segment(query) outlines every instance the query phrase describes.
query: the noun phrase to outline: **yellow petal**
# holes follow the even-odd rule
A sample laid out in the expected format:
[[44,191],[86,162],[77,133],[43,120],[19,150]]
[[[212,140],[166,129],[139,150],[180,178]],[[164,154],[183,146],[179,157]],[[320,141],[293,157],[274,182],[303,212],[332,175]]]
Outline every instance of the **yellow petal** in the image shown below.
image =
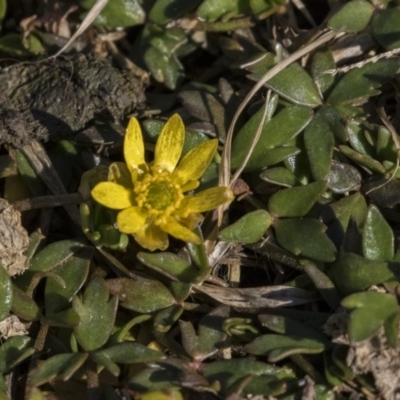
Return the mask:
[[127,166],[131,173],[139,169],[141,165],[145,164],[144,151],[144,145],[143,138],[140,126],[138,120],[135,118],[131,118],[128,125],[125,136],[124,143],[124,156]]
[[169,243],[167,234],[157,226],[153,224],[149,224],[144,226],[141,230],[134,234],[133,235],[134,239],[136,240],[138,244],[147,249],[153,251],[158,249],[161,250],[165,250],[168,246]]
[[192,180],[188,181],[180,187],[180,188],[183,193],[188,191],[196,189],[200,184],[201,183],[197,180]]
[[126,209],[118,213],[117,220],[118,227],[119,231],[123,233],[132,234],[137,232],[144,228],[148,215],[142,212],[139,207],[134,206]]
[[191,180],[198,180],[203,174],[211,162],[214,156],[217,149],[218,143],[218,139],[214,139],[205,142],[199,145],[192,149],[184,156],[176,170],[174,171],[173,176],[177,178],[178,184],[184,184]]
[[154,164],[156,166],[171,172],[175,169],[181,155],[183,145],[185,136],[185,128],[182,120],[178,114],[174,114],[166,123],[163,128],[157,141],[155,149]]
[[134,205],[134,193],[128,188],[126,188],[113,182],[101,182],[94,187],[91,192],[92,196],[96,201],[102,205],[112,209],[121,210],[130,207]]
[[202,222],[204,218],[202,215],[203,214],[195,213],[190,213],[190,214],[184,217],[179,217],[179,222],[183,225],[192,230]]
[[133,186],[131,174],[128,169],[126,164],[122,162],[114,162],[109,166],[108,181],[113,182],[130,189],[133,189]]
[[191,243],[200,244],[202,242],[201,238],[189,229],[179,223],[173,218],[169,218],[165,224],[160,225],[161,229],[168,233],[172,236],[183,241]]
[[212,187],[214,188],[207,189],[197,194],[190,196],[185,197],[182,202],[180,209],[184,214],[191,212],[199,213],[211,210],[233,199],[234,197],[233,192],[229,188],[225,187]]

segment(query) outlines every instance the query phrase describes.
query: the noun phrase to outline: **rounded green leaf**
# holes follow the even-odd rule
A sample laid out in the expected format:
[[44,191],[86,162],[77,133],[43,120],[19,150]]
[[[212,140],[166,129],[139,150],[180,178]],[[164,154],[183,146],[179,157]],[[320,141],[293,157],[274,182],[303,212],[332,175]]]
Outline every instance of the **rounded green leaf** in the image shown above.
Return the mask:
[[[319,106],[321,103],[321,99],[313,80],[300,64],[296,63],[292,63],[265,83],[265,86],[270,88],[282,97],[294,103],[313,108]],[[258,81],[280,60],[280,58],[270,53],[266,53],[264,57],[256,63],[249,65],[248,70],[252,73],[248,77],[251,79]]]
[[106,286],[103,280],[100,276],[96,275],[89,281],[81,301],[76,295],[73,300],[73,310],[77,313],[81,320],[80,324],[74,328],[74,333],[78,342],[82,346],[85,351],[93,351],[105,344],[109,337],[114,326],[115,317],[118,303],[118,299],[116,297],[109,299],[109,294]]
[[394,235],[390,226],[378,209],[375,205],[371,205],[368,210],[367,216],[366,218],[362,235],[363,252],[365,257],[370,260],[389,261],[393,259],[394,253]]
[[[114,1],[109,1],[95,21],[95,24],[100,25],[104,25],[110,27],[128,27],[144,23],[145,13],[140,4],[137,0],[112,0]],[[80,0],[80,5],[84,8],[88,10],[92,8],[96,1],[97,0]]]
[[[287,143],[302,131],[310,121],[313,115],[312,109],[302,106],[294,105],[285,108],[271,119],[265,122],[258,142],[245,168],[246,172],[261,170],[267,166],[272,164],[273,155],[272,148],[276,152],[282,149],[276,147]],[[262,114],[263,110],[261,109],[241,128],[234,140],[232,147],[232,157],[231,164],[233,169],[237,169],[241,165],[247,154],[252,140],[262,119]],[[284,158],[276,157],[276,162],[282,161]],[[285,150],[291,148],[285,146],[282,150],[283,155]],[[289,154],[284,157],[287,158]]]
[[369,338],[371,336],[391,317],[398,314],[398,306],[396,298],[390,294],[369,291],[351,295],[342,300],[342,304],[344,307],[356,309],[351,312],[348,329],[349,337],[352,342],[359,342]]
[[308,185],[289,188],[280,190],[271,196],[268,203],[268,208],[271,214],[275,217],[301,217],[307,214],[311,209],[318,199],[326,190],[326,181],[318,181]]
[[244,346],[244,350],[249,353],[255,355],[264,355],[268,356],[268,361],[274,363],[294,354],[317,354],[323,352],[326,346],[325,343],[315,339],[293,337],[275,334],[268,334],[260,336],[252,342]]
[[258,210],[247,213],[237,221],[220,232],[218,239],[229,242],[250,243],[254,243],[260,240],[272,223],[272,217],[266,210]]
[[323,217],[327,224],[328,223],[332,222],[331,217],[334,217],[334,221],[336,221],[343,236],[346,231],[349,223],[350,217],[352,217],[357,227],[361,227],[363,224],[366,216],[367,210],[367,205],[364,196],[358,192],[354,194],[349,196],[345,196],[335,202],[330,204],[326,216]]
[[165,84],[167,88],[171,89],[171,90],[175,89],[183,78],[183,68],[181,64],[177,58],[172,54],[165,54],[155,47],[151,46],[145,50],[143,57],[145,63],[152,75],[156,80]]
[[151,253],[139,252],[137,256],[140,261],[148,267],[169,277],[184,282],[190,283],[196,281],[199,275],[199,271],[191,265],[190,260],[186,257],[182,257],[176,254],[167,252]]
[[377,285],[387,281],[395,277],[400,278],[400,264],[374,260],[370,260],[353,253],[347,253],[343,252],[339,254],[338,259],[329,271],[329,275],[338,290],[344,294],[348,294],[364,290],[373,285]]
[[229,16],[233,16],[245,13],[249,10],[249,6],[248,1],[244,0],[204,0],[200,6],[197,11],[197,17],[201,20],[209,21],[212,22],[229,15]]
[[151,9],[148,15],[149,19],[154,23],[162,25],[168,23],[169,21],[178,19],[179,17],[196,7],[201,3],[201,0],[157,0]]
[[118,296],[121,300],[121,306],[134,311],[142,313],[147,313],[162,309],[176,303],[175,299],[168,289],[161,283],[157,281],[147,280],[136,280],[125,278],[119,278],[115,279],[110,279],[105,282],[111,294]]
[[50,271],[66,262],[85,246],[85,240],[62,240],[64,241],[55,242],[47,246],[33,257],[29,269],[22,275],[16,279],[16,283],[20,288],[25,289],[29,284],[33,276],[38,272],[45,272]]
[[379,94],[380,92],[378,88],[393,79],[395,75],[399,70],[400,66],[400,59],[393,58],[389,59],[381,59],[374,63],[368,63],[360,68],[356,68],[346,73],[333,90],[328,99],[328,103],[333,105],[350,103]]
[[359,171],[351,165],[342,163],[332,160],[331,168],[327,176],[328,186],[334,193],[345,193],[351,190],[355,190],[361,183],[362,177]]
[[31,321],[38,320],[41,315],[39,308],[35,301],[30,297],[23,291],[17,287],[18,286],[13,285],[13,296],[12,305],[11,309],[14,314],[23,319],[27,321]]
[[331,131],[329,122],[325,113],[318,111],[311,122],[306,128],[304,134],[304,142],[312,174],[315,180],[324,180],[326,179],[330,169],[332,160],[332,156],[335,143],[335,138],[333,132]]
[[400,47],[400,10],[397,8],[390,8],[382,10],[377,10],[374,14],[371,25],[372,31],[373,34],[380,44],[388,50],[392,50]]
[[291,218],[289,219],[278,220],[274,225],[276,237],[278,242],[282,247],[296,255],[321,261],[330,262],[334,261],[336,257],[336,248],[329,238],[325,235],[326,226],[317,220],[310,218]]
[[14,336],[1,343],[0,350],[0,373],[8,373],[14,366],[16,361],[20,359],[30,348],[33,348],[34,343],[33,339],[27,336]]
[[149,348],[139,343],[123,342],[107,348],[103,350],[97,352],[94,354],[98,355],[100,354],[107,357],[116,363],[126,364],[154,362],[164,358],[163,353]]
[[93,252],[92,248],[86,247],[88,248],[84,248],[66,262],[54,270],[54,273],[60,277],[66,286],[62,287],[54,279],[48,278],[46,282],[45,291],[45,302],[46,316],[50,316],[52,314],[63,310],[67,308],[72,298],[82,286],[86,280]]
[[[203,371],[205,376],[209,382],[213,382],[217,381],[220,382],[222,392],[225,393],[236,381],[249,375],[253,377],[261,377],[266,378],[269,376],[275,376],[281,372],[281,369],[270,364],[249,358],[236,358],[234,359],[228,359],[211,362],[204,365]],[[228,370],[230,374],[226,374]],[[249,387],[246,384],[246,389]],[[256,392],[250,392],[253,394]]]
[[264,171],[260,174],[260,178],[265,181],[274,184],[286,187],[290,187],[294,186],[298,183],[296,176],[292,172],[287,169],[283,167],[274,167],[276,168],[271,168]]
[[325,94],[332,86],[334,84],[335,78],[333,74],[326,73],[327,70],[335,69],[336,65],[331,51],[326,47],[320,49],[316,51],[312,58],[311,69],[311,74],[321,94]]
[[60,354],[52,357],[42,363],[34,372],[30,377],[29,381],[29,385],[34,386],[38,386],[56,379],[61,380],[67,380],[81,367],[88,357],[88,353],[70,353],[66,354]]
[[11,280],[5,269],[0,265],[0,321],[4,320],[9,314],[11,307],[13,299],[13,295],[12,284]]
[[374,7],[366,0],[352,0],[346,4],[334,15],[328,20],[328,25],[331,29],[336,30],[352,33],[360,31],[366,28],[371,18],[374,11]]

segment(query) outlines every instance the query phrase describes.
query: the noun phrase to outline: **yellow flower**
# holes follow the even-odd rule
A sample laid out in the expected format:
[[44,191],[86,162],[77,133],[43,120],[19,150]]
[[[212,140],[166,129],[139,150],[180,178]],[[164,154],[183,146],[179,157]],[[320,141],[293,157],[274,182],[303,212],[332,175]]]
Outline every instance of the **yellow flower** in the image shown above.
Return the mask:
[[165,250],[168,246],[168,234],[184,241],[197,244],[201,243],[201,238],[191,230],[203,219],[200,213],[211,210],[228,201],[233,199],[233,192],[228,187],[216,187],[205,190],[193,195],[184,195],[199,186],[199,179],[211,162],[218,144],[216,139],[205,142],[189,151],[178,164],[181,155],[185,134],[185,128],[179,115],[175,114],[167,122],[162,130],[155,147],[154,162],[147,165],[145,158],[145,152],[142,134],[137,119],[132,118],[128,125],[124,142],[124,156],[126,163],[113,163],[110,167],[108,181],[97,184],[91,191],[92,197],[99,203],[111,209],[121,210],[117,216],[118,229],[123,233],[132,234],[137,242],[143,247],[152,250],[160,249]]

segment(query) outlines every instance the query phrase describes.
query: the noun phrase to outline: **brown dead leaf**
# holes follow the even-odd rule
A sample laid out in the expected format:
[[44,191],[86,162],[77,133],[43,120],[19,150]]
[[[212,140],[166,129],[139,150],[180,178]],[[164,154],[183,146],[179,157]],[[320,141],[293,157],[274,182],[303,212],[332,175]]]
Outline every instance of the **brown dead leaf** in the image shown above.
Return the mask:
[[308,303],[316,300],[315,293],[303,289],[280,285],[272,286],[266,286],[254,288],[225,288],[208,285],[195,286],[196,291],[201,292],[209,296],[223,304],[234,307],[249,308],[260,308],[269,307],[273,308],[291,306]]
[[29,261],[25,255],[29,242],[28,234],[21,224],[21,216],[19,211],[18,211],[4,199],[0,199],[0,263],[5,269],[10,276],[21,274],[29,267]]
[[22,323],[17,316],[13,315],[11,315],[8,317],[0,322],[0,337],[4,339],[7,339],[13,336],[26,335],[28,332],[25,324]]

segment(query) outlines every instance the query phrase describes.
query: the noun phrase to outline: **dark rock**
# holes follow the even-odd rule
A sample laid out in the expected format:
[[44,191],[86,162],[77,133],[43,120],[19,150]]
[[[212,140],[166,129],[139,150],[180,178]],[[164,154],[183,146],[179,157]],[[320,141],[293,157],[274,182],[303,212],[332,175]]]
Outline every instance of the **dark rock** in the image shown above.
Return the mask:
[[78,54],[71,56],[63,56],[41,62],[17,64],[4,69],[0,72],[0,144],[7,143],[19,148],[28,142],[32,138],[43,140],[57,140],[65,138],[72,138],[76,132],[88,127],[95,118],[114,122],[118,122],[134,110],[143,106],[145,99],[143,86],[133,75],[126,71],[121,71],[111,65],[107,60],[91,55]]

